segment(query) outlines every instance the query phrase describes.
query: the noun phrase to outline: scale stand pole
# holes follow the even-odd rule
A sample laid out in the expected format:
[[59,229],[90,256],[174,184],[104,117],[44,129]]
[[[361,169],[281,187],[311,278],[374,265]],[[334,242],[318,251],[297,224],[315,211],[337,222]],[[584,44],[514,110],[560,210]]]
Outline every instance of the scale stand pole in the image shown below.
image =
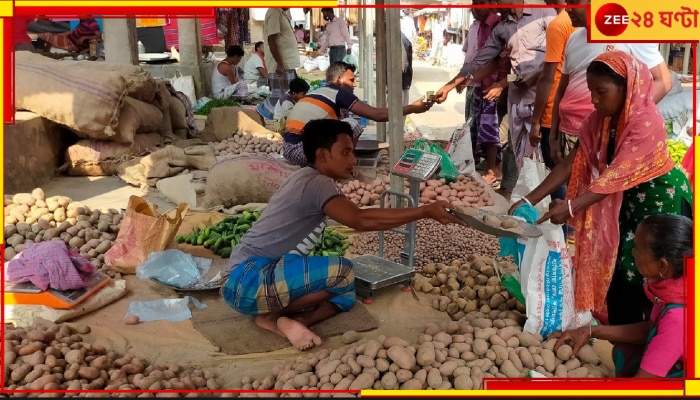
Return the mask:
[[[405,242],[404,251],[400,253],[401,262],[405,265],[415,269],[414,254],[415,256],[415,246],[417,223],[414,221],[407,224],[407,231]],[[408,195],[412,201],[410,207],[415,207],[419,205],[420,187],[420,181],[413,179],[409,179],[409,193]]]

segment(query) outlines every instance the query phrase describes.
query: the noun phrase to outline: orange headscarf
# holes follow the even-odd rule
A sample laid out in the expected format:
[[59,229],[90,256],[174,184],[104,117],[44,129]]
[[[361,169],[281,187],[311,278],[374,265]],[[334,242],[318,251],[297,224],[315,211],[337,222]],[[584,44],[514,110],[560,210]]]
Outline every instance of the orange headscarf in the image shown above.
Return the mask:
[[577,213],[571,222],[577,232],[575,252],[575,305],[577,310],[605,310],[605,299],[614,270],[619,242],[619,217],[624,191],[669,172],[674,165],[667,148],[667,137],[664,122],[652,98],[653,80],[648,68],[634,57],[622,51],[611,51],[600,54],[594,61],[603,62],[627,81],[625,102],[618,121],[614,149],[614,160],[607,166],[607,158],[611,117],[602,116],[596,110],[584,121],[579,136],[579,147],[575,157],[568,188],[567,199],[573,199],[589,191],[607,195],[603,200]]

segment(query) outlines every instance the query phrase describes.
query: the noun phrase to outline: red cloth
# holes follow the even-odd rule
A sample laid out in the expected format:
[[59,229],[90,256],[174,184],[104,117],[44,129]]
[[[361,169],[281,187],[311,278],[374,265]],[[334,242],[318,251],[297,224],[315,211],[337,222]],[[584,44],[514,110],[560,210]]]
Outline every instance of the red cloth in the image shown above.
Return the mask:
[[595,60],[606,64],[627,81],[625,102],[619,116],[614,147],[614,160],[607,166],[608,146],[611,117],[600,115],[596,110],[584,121],[579,136],[579,146],[574,161],[568,187],[567,199],[572,200],[589,191],[594,193],[607,195],[604,199],[575,214],[571,221],[577,233],[575,252],[577,261],[574,265],[576,286],[575,292],[576,310],[605,310],[605,299],[615,266],[619,241],[619,218],[624,191],[669,172],[675,166],[667,148],[667,135],[664,122],[652,98],[653,80],[648,68],[634,57],[622,51],[603,52]]
[[62,241],[51,241],[31,244],[21,252],[20,257],[14,259],[9,262],[7,273],[7,280],[11,282],[25,282],[29,281],[42,290],[46,290],[50,287],[57,290],[67,290],[81,288],[87,286],[87,278],[95,271],[95,267],[86,259],[71,249]]
[[665,279],[658,281],[651,281],[645,282],[644,287],[645,292],[650,301],[663,307],[669,304],[686,304],[685,281],[685,277],[674,279]]
[[34,20],[34,18],[17,17],[13,17],[12,20],[14,24],[14,41],[15,45],[20,44],[32,44],[32,41],[27,32],[27,29],[30,22]]
[[[216,22],[216,18],[212,17],[213,18],[200,18],[200,29],[201,45],[215,45],[219,43],[218,32]],[[168,22],[163,28],[165,39],[167,49],[171,49],[172,45],[179,49],[178,18],[168,18]]]

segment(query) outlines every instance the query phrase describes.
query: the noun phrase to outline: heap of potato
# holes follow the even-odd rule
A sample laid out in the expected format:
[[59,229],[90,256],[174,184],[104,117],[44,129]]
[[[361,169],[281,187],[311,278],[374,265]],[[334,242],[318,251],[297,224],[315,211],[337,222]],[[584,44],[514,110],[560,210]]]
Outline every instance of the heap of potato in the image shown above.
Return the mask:
[[[300,356],[293,363],[275,366],[270,375],[261,380],[244,377],[238,388],[246,389],[307,390],[361,390],[365,389],[390,390],[456,389],[461,390],[481,389],[483,378],[522,378],[534,370],[548,377],[610,377],[610,372],[601,363],[600,357],[590,345],[584,346],[575,358],[569,345],[563,345],[555,352],[553,348],[556,340],[543,341],[541,336],[523,332],[520,323],[523,316],[515,312],[496,312],[493,320],[483,313],[473,313],[458,321],[453,321],[442,327],[432,323],[426,325],[424,332],[415,345],[402,338],[382,336],[335,350],[322,349],[312,354]],[[348,343],[359,340],[360,335],[349,331],[344,337],[354,333],[354,338],[343,342]]]
[[496,268],[508,271],[517,270],[516,266],[510,261],[497,261],[490,257],[469,255],[467,263],[460,260],[453,260],[450,264],[436,263],[431,263],[424,266],[421,274],[416,274],[411,285],[416,291],[435,294],[440,296],[432,300],[432,304],[435,309],[447,312],[455,321],[471,313],[478,311],[487,314],[494,310],[499,311],[517,310],[525,313],[524,305],[520,303],[501,285],[499,276],[496,272]]
[[[457,259],[463,259],[472,254],[477,254],[489,257],[496,257],[500,250],[499,240],[494,236],[460,225],[454,224],[444,225],[432,220],[421,220],[417,222],[415,250],[415,267],[419,272],[430,263],[441,263],[448,264]],[[349,252],[356,255],[377,254],[378,250],[378,232],[365,232],[355,235],[352,239]],[[393,231],[389,231],[384,233],[384,257],[395,262],[400,262],[399,255],[404,250],[405,237]]]
[[92,210],[88,207],[65,196],[46,197],[42,189],[38,188],[29,193],[20,193],[13,195],[4,195],[4,217],[5,259],[10,260],[30,244],[53,240],[61,240],[84,257],[90,260],[94,266],[113,276],[115,272],[103,267],[103,256],[113,245],[120,228],[123,213],[117,209],[101,210]]
[[[90,333],[90,327],[85,325],[74,328],[67,324],[55,324],[47,321],[43,321],[26,328],[5,328],[5,345],[4,370],[6,390],[105,390],[105,395],[110,390],[218,390],[219,386],[211,372],[202,370],[184,371],[180,365],[174,364],[168,366],[150,365],[147,361],[132,355],[122,355],[98,345],[93,345],[84,341],[83,335]],[[199,393],[181,394],[174,392],[167,397],[200,397]],[[28,393],[13,393],[14,397],[25,397]],[[154,393],[144,393],[138,397],[154,397]]]
[[[492,206],[494,202],[489,193],[485,189],[485,184],[469,175],[460,175],[458,181],[449,184],[443,179],[435,179],[420,183],[420,193],[419,204],[423,205],[439,200],[447,201],[456,206],[468,206],[477,207]],[[343,184],[337,183],[340,190],[352,201],[359,206],[365,206],[380,205],[380,193],[390,189],[390,178],[386,176],[367,183],[356,180],[351,180]],[[404,192],[408,193],[409,183],[406,179],[404,186]]]
[[249,154],[279,154],[282,149],[282,142],[271,135],[267,137],[257,137],[251,134],[241,135],[237,134],[220,142],[213,142],[208,144],[215,149],[215,154],[219,160],[229,158],[236,155]]

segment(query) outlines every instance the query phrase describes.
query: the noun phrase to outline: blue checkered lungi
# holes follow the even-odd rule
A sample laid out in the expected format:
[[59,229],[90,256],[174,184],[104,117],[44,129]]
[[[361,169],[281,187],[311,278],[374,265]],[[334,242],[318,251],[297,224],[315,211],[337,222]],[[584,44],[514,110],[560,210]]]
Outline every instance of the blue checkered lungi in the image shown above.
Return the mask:
[[290,302],[307,294],[326,291],[336,295],[329,300],[344,312],[350,310],[355,303],[354,276],[351,260],[336,256],[302,256],[287,254],[278,260],[257,256],[250,257],[232,270],[227,282],[221,291],[227,304],[242,314],[257,315],[280,311],[288,306]]

